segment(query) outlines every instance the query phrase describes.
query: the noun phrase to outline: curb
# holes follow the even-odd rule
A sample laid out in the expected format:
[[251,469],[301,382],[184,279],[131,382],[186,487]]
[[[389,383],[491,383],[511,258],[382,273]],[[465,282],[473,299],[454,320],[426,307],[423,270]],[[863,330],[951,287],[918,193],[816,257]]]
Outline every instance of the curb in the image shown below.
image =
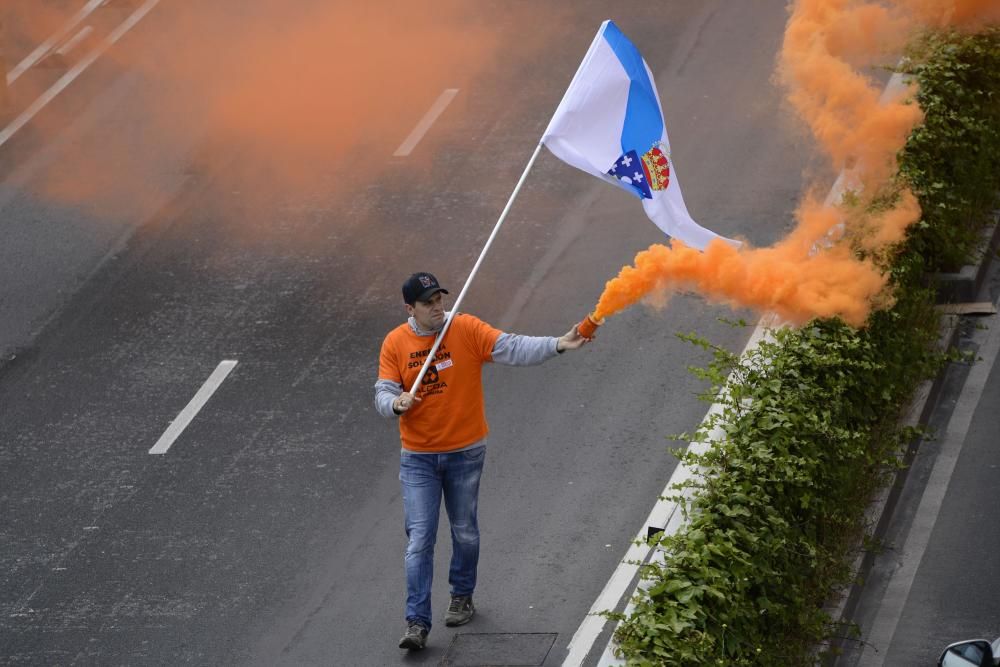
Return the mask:
[[927,276],[927,283],[937,290],[936,304],[955,303],[967,303],[973,301],[981,288],[992,259],[1000,247],[1000,210],[995,210],[990,215],[993,222],[992,227],[987,226],[982,235],[982,245],[975,255],[976,263],[963,266],[956,272],[935,273]]
[[[984,282],[1000,243],[1000,210],[991,213],[992,223],[983,233],[984,247],[977,255],[978,263],[963,266],[959,272],[932,274],[928,277],[929,283],[937,288],[936,304],[968,302],[974,300]],[[866,513],[866,524],[875,527],[867,536],[880,540],[886,535],[916,456],[924,438],[918,436],[909,443],[903,455],[901,469],[892,475],[892,483],[880,490]],[[865,588],[865,583],[878,555],[876,551],[863,548],[859,542],[860,553],[852,568],[851,584],[836,591],[832,597],[839,597],[837,604],[829,606],[830,616],[837,627],[850,628]],[[904,411],[900,424],[905,427],[926,426],[937,404],[945,381],[947,367],[942,367],[935,377],[924,381],[915,389],[913,397]],[[942,352],[954,347],[960,330],[961,314],[943,314],[936,348]],[[847,645],[858,640],[850,637],[842,637],[821,644],[819,649],[832,653],[823,657],[823,664],[835,664]]]

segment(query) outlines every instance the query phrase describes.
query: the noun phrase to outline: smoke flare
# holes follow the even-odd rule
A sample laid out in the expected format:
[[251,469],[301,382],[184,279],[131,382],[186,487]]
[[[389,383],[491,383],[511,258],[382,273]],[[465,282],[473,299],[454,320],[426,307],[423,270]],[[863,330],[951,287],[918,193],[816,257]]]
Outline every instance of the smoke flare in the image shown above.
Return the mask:
[[[887,279],[872,262],[855,260],[848,244],[838,244],[819,252],[813,240],[817,229],[827,229],[836,225],[839,218],[838,212],[808,197],[797,212],[801,222],[797,229],[772,248],[735,249],[727,243],[713,242],[702,253],[674,240],[671,246],[655,244],[637,255],[634,266],[624,267],[616,278],[609,282],[597,305],[595,317],[604,317],[624,309],[653,292],[692,290],[713,301],[775,312],[790,324],[802,324],[814,317],[840,317],[851,326],[861,326],[867,318],[872,300],[888,298],[880,295]],[[914,214],[915,201],[912,197],[899,208],[886,211],[875,224],[880,231],[889,230],[887,238],[897,237]]]
[[899,50],[918,29],[949,27],[970,30],[1000,19],[1000,0],[898,0],[888,6],[857,0],[799,0],[793,4],[778,61],[778,70],[789,100],[835,168],[848,170],[858,183],[861,201],[851,208],[825,205],[807,195],[796,212],[797,227],[784,239],[769,248],[732,248],[723,243],[712,243],[702,254],[675,240],[669,245],[655,244],[637,255],[633,266],[626,266],[606,286],[593,315],[605,318],[644,299],[662,301],[672,292],[691,290],[712,301],[776,312],[788,323],[798,325],[816,317],[839,317],[854,327],[863,326],[872,309],[891,306],[893,299],[886,291],[887,278],[871,260],[858,258],[853,246],[875,255],[903,239],[907,227],[919,219],[920,211],[915,195],[904,189],[897,194],[895,206],[876,214],[864,212],[872,197],[883,192],[896,169],[896,155],[923,116],[918,106],[908,101],[909,93],[885,100],[873,81],[857,70],[858,66]]

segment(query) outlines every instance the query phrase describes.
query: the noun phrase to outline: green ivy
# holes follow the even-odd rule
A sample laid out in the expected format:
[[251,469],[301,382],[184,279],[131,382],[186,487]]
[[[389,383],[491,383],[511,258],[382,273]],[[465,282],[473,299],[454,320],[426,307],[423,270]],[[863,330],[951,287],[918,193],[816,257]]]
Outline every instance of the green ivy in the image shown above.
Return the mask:
[[674,453],[697,475],[681,488],[692,493],[676,497],[689,521],[676,534],[659,538],[664,562],[642,566],[644,585],[633,601],[634,610],[617,628],[618,651],[633,665],[802,665],[816,662],[815,648],[834,627],[823,609],[831,590],[849,580],[853,550],[864,530],[864,512],[874,494],[900,465],[900,453],[913,434],[899,426],[901,410],[917,384],[938,370],[944,356],[933,351],[939,328],[931,291],[920,286],[925,272],[963,264],[974,250],[1000,175],[1000,111],[996,102],[1000,84],[1000,32],[994,30],[978,35],[923,35],[911,51],[910,73],[918,78],[925,122],[913,132],[900,157],[900,174],[921,200],[923,218],[899,249],[878,259],[886,264],[897,301],[891,309],[873,313],[865,330],[854,330],[837,320],[817,320],[798,330],[779,329],[743,359],[692,334],[682,338],[714,354],[709,366],[691,370],[711,385],[706,397],[722,402],[723,410],[705,423],[692,439],[704,442],[713,428],[720,428],[724,436],[703,454],[680,450]]
[[925,296],[902,300],[861,332],[834,320],[816,321],[801,330],[779,329],[741,360],[694,337],[686,337],[715,351],[715,359],[704,375],[717,380],[732,373],[722,397],[723,410],[700,429],[694,440],[705,440],[711,428],[719,426],[725,437],[704,454],[680,453],[683,464],[702,472],[686,485],[694,488],[691,501],[682,504],[690,519],[684,530],[661,540],[665,564],[644,566],[647,590],[636,602],[635,612],[620,628],[616,637],[631,664],[646,665],[767,665],[804,664],[828,626],[822,607],[831,587],[847,578],[847,550],[869,499],[889,469],[894,469],[904,433],[897,429],[901,397],[935,368],[935,358],[925,352],[937,336],[934,311]]
[[912,132],[899,158],[899,170],[919,199],[923,213],[922,221],[911,236],[912,247],[923,256],[930,270],[954,271],[964,263],[978,244],[985,214],[995,206],[1000,164],[1000,31],[993,29],[972,36],[953,32],[928,34],[917,40],[909,50],[906,73],[916,78],[919,85],[917,100],[925,114],[924,123]]

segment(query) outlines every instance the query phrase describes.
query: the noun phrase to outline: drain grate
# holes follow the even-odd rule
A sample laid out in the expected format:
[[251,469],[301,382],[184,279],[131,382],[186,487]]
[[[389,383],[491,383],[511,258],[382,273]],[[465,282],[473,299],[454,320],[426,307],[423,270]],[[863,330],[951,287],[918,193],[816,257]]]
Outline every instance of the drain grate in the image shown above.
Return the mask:
[[469,633],[456,635],[441,663],[442,667],[537,667],[543,664],[557,637],[557,633]]

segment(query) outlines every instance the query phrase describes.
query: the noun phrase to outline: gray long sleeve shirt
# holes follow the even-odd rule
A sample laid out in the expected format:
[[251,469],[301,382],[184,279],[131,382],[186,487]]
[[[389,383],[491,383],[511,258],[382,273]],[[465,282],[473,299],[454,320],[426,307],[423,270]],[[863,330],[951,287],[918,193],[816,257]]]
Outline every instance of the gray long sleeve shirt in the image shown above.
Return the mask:
[[[501,333],[496,342],[492,351],[492,362],[512,366],[526,366],[537,365],[557,355],[557,338],[548,336],[529,336],[507,333]],[[378,413],[384,417],[398,417],[392,408],[393,401],[405,390],[401,384],[390,380],[378,379],[374,385],[375,395],[375,406]],[[437,331],[424,331],[419,328],[414,318],[410,317],[407,322],[415,334],[422,336],[436,336]]]

